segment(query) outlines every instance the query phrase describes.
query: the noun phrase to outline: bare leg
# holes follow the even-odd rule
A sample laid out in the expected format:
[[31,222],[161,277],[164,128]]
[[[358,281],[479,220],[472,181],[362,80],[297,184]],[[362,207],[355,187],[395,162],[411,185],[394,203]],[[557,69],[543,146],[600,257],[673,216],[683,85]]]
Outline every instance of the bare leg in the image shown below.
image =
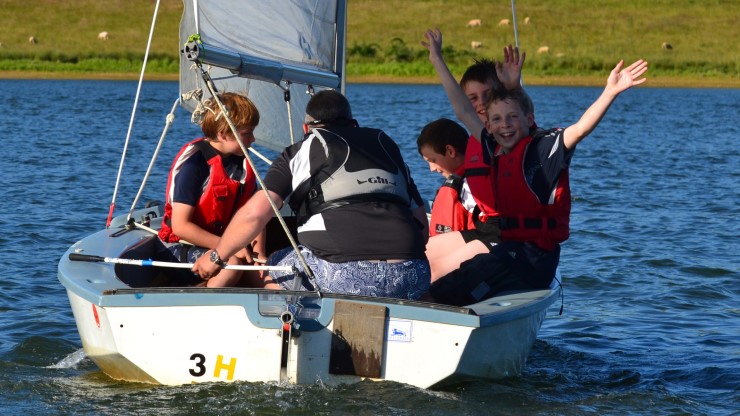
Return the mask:
[[443,255],[435,257],[428,257],[430,263],[431,275],[431,282],[433,283],[442,277],[459,268],[461,263],[472,258],[476,255],[490,252],[487,246],[482,242],[478,240],[474,240],[453,251],[449,251]]

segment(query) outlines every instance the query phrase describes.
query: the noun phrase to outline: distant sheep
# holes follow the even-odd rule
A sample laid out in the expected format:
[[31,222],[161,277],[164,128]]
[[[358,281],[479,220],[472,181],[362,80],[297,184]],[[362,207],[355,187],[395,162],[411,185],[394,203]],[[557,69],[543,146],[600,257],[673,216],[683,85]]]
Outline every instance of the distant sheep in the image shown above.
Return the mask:
[[98,34],[98,40],[100,40],[105,41],[109,39],[109,35],[107,31],[103,31]]
[[542,46],[538,48],[537,52],[538,54],[549,53],[549,46]]
[[31,44],[35,44],[37,43],[37,39],[33,36],[31,36],[30,38],[29,36],[28,42]]
[[477,49],[482,47],[482,42],[478,41],[472,41],[471,44],[471,48],[473,49]]
[[667,50],[672,50],[673,48],[671,44],[666,42],[663,42],[661,48]]
[[498,26],[508,26],[510,24],[510,20],[508,19],[501,19],[498,24]]
[[530,17],[525,17],[524,22],[525,26],[526,25],[530,24]]
[[481,19],[471,19],[466,25],[466,27],[477,27],[481,26]]

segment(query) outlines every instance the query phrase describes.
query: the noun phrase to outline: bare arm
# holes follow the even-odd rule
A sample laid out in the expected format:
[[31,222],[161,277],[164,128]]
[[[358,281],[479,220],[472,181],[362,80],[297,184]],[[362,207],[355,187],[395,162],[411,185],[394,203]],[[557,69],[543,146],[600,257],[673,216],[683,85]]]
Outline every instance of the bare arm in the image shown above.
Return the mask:
[[174,202],[172,205],[172,214],[171,221],[174,234],[192,244],[200,247],[211,248],[215,247],[219,239],[217,235],[213,234],[197,225],[192,220],[196,208],[190,205],[182,203]]
[[[231,257],[256,238],[266,226],[273,214],[272,208],[264,192],[260,191],[251,197],[235,214],[215,248],[220,257],[225,260]],[[209,278],[217,273],[219,267],[209,260],[208,256],[204,255],[196,262],[192,270],[203,278]],[[278,207],[282,206],[284,200],[275,193],[269,190],[270,196]]]
[[589,134],[593,131],[606,113],[612,103],[620,93],[636,85],[642,84],[647,78],[640,78],[648,69],[648,65],[646,61],[642,60],[638,60],[628,67],[623,69],[624,62],[621,60],[611,72],[604,90],[598,99],[587,109],[578,122],[565,129],[564,134],[564,144],[567,149],[572,149]]
[[427,41],[421,44],[429,50],[429,59],[438,75],[456,116],[465,126],[478,141],[481,141],[480,134],[485,125],[479,119],[475,109],[450,71],[443,58],[441,50],[442,44],[442,35],[440,29],[429,29],[423,34]]

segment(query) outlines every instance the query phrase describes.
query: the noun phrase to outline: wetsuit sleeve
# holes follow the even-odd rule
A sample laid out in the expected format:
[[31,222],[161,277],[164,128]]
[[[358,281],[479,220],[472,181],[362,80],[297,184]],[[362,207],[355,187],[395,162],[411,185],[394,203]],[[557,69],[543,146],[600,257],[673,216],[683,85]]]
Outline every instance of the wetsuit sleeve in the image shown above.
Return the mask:
[[410,207],[413,210],[421,206],[425,206],[425,203],[419,192],[417,187],[414,182],[409,169],[405,164],[408,180],[408,187],[409,195],[411,200]]
[[276,193],[284,200],[293,192],[292,181],[293,177],[290,168],[289,156],[285,150],[281,155],[276,158],[268,170],[263,181],[266,188],[271,191]]
[[528,150],[524,161],[525,177],[527,181],[538,196],[541,201],[547,201],[553,188],[554,188],[561,175],[569,166],[574,150],[567,150],[564,145],[563,138],[563,129],[554,129],[547,131],[541,131],[536,134],[532,144]]
[[208,166],[200,153],[187,159],[182,166],[180,172],[175,176],[173,194],[172,198],[173,202],[181,203],[192,206],[197,206],[202,194],[204,184],[209,175],[209,171]]
[[264,182],[267,189],[276,193],[285,201],[298,188],[300,184],[319,174],[326,161],[326,156],[325,151],[319,140],[315,140],[310,136],[301,142],[286,148],[276,160],[274,160],[264,179]]

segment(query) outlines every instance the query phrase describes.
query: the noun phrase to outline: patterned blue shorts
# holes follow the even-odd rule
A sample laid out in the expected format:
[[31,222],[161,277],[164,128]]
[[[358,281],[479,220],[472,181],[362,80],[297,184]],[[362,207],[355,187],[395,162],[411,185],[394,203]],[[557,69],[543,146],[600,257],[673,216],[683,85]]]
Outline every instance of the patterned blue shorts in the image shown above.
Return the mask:
[[[430,270],[429,263],[425,260],[414,259],[396,263],[364,261],[354,261],[339,263],[332,263],[317,257],[307,247],[299,246],[301,253],[314,274],[316,284],[320,291],[331,293],[339,293],[379,297],[386,297],[416,300],[430,288]],[[289,247],[276,252],[269,257],[267,264],[271,266],[292,266],[299,270],[304,269],[293,247]],[[270,271],[271,277],[285,289],[293,291],[294,276],[291,272],[279,271]],[[302,272],[302,290],[314,290],[314,286]]]

